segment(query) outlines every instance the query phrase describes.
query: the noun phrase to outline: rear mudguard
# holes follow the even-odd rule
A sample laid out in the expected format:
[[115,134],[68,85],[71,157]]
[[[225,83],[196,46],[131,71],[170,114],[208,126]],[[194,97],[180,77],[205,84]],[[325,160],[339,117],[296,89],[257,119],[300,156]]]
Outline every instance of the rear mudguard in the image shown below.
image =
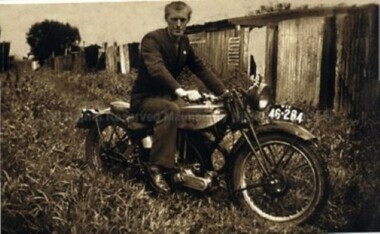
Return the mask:
[[[278,121],[268,124],[259,126],[255,128],[257,136],[270,133],[276,134],[274,133],[281,134],[292,135],[301,140],[308,141],[314,143],[316,136],[303,127],[292,123],[286,122],[276,122]],[[244,137],[242,136],[241,136],[236,143],[231,151],[230,155],[230,159],[233,160],[238,152],[243,148],[244,148],[247,143]],[[251,142],[255,145],[257,144],[253,142]]]
[[106,108],[106,109],[99,110],[95,109],[83,109],[82,111],[82,115],[78,120],[76,124],[77,129],[78,128],[85,129],[89,129],[93,127],[96,123],[96,120],[101,121],[115,120],[116,116],[112,113],[110,108]]

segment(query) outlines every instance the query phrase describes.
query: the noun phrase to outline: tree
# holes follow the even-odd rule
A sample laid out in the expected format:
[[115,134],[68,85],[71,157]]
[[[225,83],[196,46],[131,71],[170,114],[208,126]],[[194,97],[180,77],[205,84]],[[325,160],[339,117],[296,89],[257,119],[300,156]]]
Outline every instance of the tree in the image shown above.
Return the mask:
[[70,50],[73,48],[77,48],[81,40],[78,28],[74,27],[67,23],[66,24],[55,21],[49,20],[45,20],[42,22],[36,23],[32,25],[27,34],[27,41],[31,48],[31,52],[38,61],[42,64],[44,60],[52,56],[57,56],[65,54],[65,50]]

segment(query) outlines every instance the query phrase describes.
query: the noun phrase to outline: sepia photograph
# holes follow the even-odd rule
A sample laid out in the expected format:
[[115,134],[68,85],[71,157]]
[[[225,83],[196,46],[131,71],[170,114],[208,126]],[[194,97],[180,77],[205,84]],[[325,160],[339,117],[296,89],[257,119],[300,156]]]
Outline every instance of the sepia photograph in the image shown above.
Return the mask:
[[380,117],[379,36],[379,0],[183,0],[0,0],[0,77],[1,233],[315,233],[380,232]]

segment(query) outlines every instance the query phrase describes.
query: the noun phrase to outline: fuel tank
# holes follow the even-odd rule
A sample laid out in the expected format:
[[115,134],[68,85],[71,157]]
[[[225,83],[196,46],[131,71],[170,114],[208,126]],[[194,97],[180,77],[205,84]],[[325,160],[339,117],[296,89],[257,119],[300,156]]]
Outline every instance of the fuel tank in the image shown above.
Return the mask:
[[207,104],[205,105],[190,105],[181,107],[181,112],[179,122],[179,128],[183,129],[187,129],[198,130],[207,128],[214,125],[219,122],[225,119],[226,113],[223,104]]

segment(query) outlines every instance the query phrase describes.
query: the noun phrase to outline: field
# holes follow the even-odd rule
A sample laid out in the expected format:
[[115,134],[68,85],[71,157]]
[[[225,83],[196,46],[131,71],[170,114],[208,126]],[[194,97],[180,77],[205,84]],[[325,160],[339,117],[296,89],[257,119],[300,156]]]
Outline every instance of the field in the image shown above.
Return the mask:
[[380,217],[379,187],[380,123],[375,113],[366,113],[353,117],[341,116],[328,112],[319,112],[303,104],[309,115],[307,126],[319,139],[320,151],[327,163],[330,175],[330,195],[327,205],[315,223],[298,227],[282,227],[259,223],[250,215],[244,213],[233,206],[222,189],[213,195],[200,196],[185,192],[179,192],[166,197],[157,197],[152,195],[141,181],[128,180],[123,173],[110,173],[98,174],[88,168],[84,159],[84,140],[87,133],[74,127],[82,107],[105,108],[111,100],[128,100],[133,75],[110,74],[103,72],[92,74],[55,73],[50,71],[24,72],[14,70],[1,75],[1,231],[5,233],[23,232],[94,233],[124,232],[135,233],[255,233],[259,232],[300,233],[317,233],[331,231],[380,231],[379,221]]

